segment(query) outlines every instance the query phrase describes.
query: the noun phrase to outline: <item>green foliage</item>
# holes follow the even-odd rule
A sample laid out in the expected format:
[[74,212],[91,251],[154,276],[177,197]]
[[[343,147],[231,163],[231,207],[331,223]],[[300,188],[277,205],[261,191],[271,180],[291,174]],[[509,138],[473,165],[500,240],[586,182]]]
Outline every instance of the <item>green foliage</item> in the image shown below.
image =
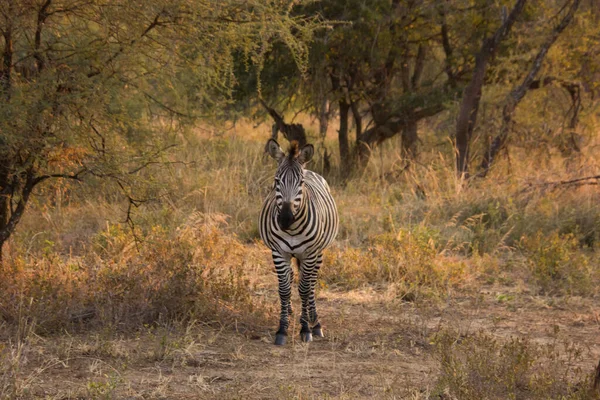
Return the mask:
[[87,382],[86,388],[89,395],[92,399],[110,399],[114,398],[115,393],[123,379],[116,373],[115,372],[106,375],[104,381],[91,380]]
[[283,42],[300,72],[306,68],[308,53],[307,43],[320,23],[317,17],[292,16],[289,11],[294,2],[234,1],[153,1],[141,3],[122,1],[103,2],[50,0],[46,2],[9,2],[0,17],[0,29],[3,33],[0,49],[3,61],[0,65],[0,191],[0,245],[11,235],[21,218],[33,188],[48,179],[60,177],[78,179],[88,176],[112,179],[121,189],[134,207],[147,199],[138,192],[149,182],[139,172],[150,165],[164,164],[163,153],[179,142],[178,134],[182,125],[218,112],[231,98],[235,81],[235,55],[239,55],[260,74],[264,58],[274,42]]

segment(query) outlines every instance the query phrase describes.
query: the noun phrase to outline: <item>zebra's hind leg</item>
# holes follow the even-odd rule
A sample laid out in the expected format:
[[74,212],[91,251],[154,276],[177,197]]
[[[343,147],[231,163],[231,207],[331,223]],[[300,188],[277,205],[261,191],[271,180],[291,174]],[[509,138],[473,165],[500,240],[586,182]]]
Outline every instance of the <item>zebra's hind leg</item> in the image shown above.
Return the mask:
[[317,317],[315,305],[314,290],[319,262],[321,259],[321,255],[315,255],[310,257],[306,257],[302,262],[300,266],[300,272],[299,293],[302,300],[302,314],[300,318],[301,328],[300,337],[303,342],[308,342],[312,341],[313,333],[323,332],[319,330],[316,332],[311,331],[310,326],[317,324]]
[[318,272],[322,264],[322,253],[318,253],[316,260],[315,267],[313,271],[314,276],[310,280],[310,290],[308,300],[308,306],[309,322],[312,327],[312,335],[316,337],[324,337],[323,331],[320,323],[318,320],[318,315],[316,310],[316,306],[315,289],[317,278]]
[[318,337],[323,338],[324,336],[323,330],[320,323],[317,323],[312,329],[312,334],[314,337]]
[[[302,279],[299,284],[299,289],[300,295],[302,302],[302,313],[300,319],[301,329],[300,333],[300,337],[302,342],[312,342],[312,333],[309,325],[308,310],[308,298],[309,286],[306,281],[307,280]],[[304,274],[301,275],[304,276]]]
[[275,343],[277,345],[284,345],[287,340],[287,331],[289,324],[289,320],[291,292],[291,286],[292,280],[290,258],[282,255],[273,250],[272,254],[275,267],[278,276],[279,286],[279,293],[281,305],[281,309],[279,329],[276,334]]
[[[294,272],[293,267],[290,263],[290,270],[289,268],[290,274],[290,288],[294,281]],[[291,299],[288,303],[288,315],[293,315],[293,311]]]

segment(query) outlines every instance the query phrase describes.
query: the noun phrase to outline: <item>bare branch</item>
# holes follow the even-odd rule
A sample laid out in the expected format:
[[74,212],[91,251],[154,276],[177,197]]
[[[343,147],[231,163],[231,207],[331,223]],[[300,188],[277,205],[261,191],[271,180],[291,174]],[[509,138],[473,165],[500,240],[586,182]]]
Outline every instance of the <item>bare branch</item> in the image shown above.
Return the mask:
[[[162,24],[159,20],[164,11],[163,9],[160,13],[158,13],[154,19],[138,38],[133,39],[129,42],[128,46],[132,46],[139,40],[143,38],[152,30]],[[125,51],[126,47],[125,45],[121,45],[121,47],[106,61],[104,65],[109,65],[120,55]],[[100,74],[102,71],[101,67],[87,74],[88,78],[90,78]]]
[[306,134],[302,125],[300,124],[286,124],[282,116],[276,112],[273,108],[269,107],[263,99],[259,98],[260,103],[267,111],[274,120],[275,122],[273,126],[273,133],[274,139],[276,139],[277,131],[281,132],[288,141],[297,140],[300,146],[306,145],[307,141]]
[[527,192],[536,189],[543,188],[552,190],[564,187],[576,187],[588,185],[600,185],[600,175],[591,176],[578,178],[567,180],[544,182],[535,184],[529,183],[525,188],[521,190],[521,193]]
[[33,179],[32,184],[34,186],[48,179],[53,178],[70,179],[80,181],[82,176],[90,171],[86,168],[82,168],[82,169],[74,173],[70,174],[57,173],[53,174],[47,174],[39,176]]

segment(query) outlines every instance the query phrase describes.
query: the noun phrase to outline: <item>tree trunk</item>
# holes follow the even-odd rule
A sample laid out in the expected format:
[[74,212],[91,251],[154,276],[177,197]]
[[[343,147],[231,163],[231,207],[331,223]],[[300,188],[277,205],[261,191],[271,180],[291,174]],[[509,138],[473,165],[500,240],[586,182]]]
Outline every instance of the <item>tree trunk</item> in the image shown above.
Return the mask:
[[455,142],[456,152],[456,167],[459,178],[468,178],[469,145],[476,122],[484,80],[486,68],[489,58],[493,56],[502,40],[507,36],[518,15],[520,14],[524,7],[526,0],[517,0],[516,4],[509,15],[503,22],[501,26],[492,37],[485,40],[479,52],[476,56],[475,66],[471,80],[464,91],[457,122]]
[[468,171],[469,146],[476,120],[481,94],[487,59],[478,55],[472,79],[464,92],[457,123],[455,143],[456,149],[456,163],[457,173],[460,178],[467,178]]
[[[3,246],[6,240],[2,234],[7,228],[10,216],[10,191],[11,193],[9,178],[9,171],[6,154],[0,149],[0,157],[2,157],[2,161],[0,163],[0,267],[2,263],[2,254]],[[0,146],[3,145],[1,137],[0,139]]]
[[325,138],[327,133],[329,121],[329,103],[326,97],[323,97],[319,109],[319,131],[320,137],[323,141]]
[[409,159],[415,159],[417,155],[417,144],[418,140],[417,121],[409,121],[403,129],[402,132],[402,148],[403,156]]
[[351,107],[352,112],[355,126],[355,130],[356,136],[355,140],[357,145],[359,144],[359,140],[362,133],[362,117],[360,114],[357,103],[355,101],[351,101],[350,105]]
[[[0,232],[5,230],[8,222],[10,204],[7,196],[2,196],[0,199]],[[3,248],[4,244],[8,238],[4,238],[3,235],[0,239],[0,267],[2,266],[2,262]]]
[[350,160],[350,156],[348,136],[348,122],[350,106],[346,101],[340,99],[339,103],[340,121],[340,126],[338,132],[338,138],[340,155],[340,159],[342,167],[346,172],[348,169],[351,165]]
[[[4,93],[4,97],[7,101],[10,100],[11,95],[10,91],[11,87],[11,77],[13,66],[13,52],[14,54],[13,44],[12,27],[10,23],[3,32],[4,42],[4,48],[2,56],[2,63],[0,71],[0,91]],[[11,14],[12,2],[9,8],[9,14]]]
[[[581,1],[582,0],[574,0],[571,5],[568,11],[559,24],[555,27],[538,52],[529,72],[520,85],[511,91],[506,101],[503,111],[503,119],[501,128],[499,133],[492,142],[481,163],[479,176],[482,177],[486,176],[499,151],[504,147],[510,131],[512,124],[513,117],[516,107],[525,96],[528,90],[530,89],[546,55],[560,34],[568,25],[572,19]],[[576,124],[576,113],[572,123]]]

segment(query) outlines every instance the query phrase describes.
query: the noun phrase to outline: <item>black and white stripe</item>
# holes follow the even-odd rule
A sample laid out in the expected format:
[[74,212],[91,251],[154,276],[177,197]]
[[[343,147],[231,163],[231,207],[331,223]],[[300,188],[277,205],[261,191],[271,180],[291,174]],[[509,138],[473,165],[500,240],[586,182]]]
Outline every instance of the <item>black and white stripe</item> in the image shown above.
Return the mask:
[[322,263],[322,251],[331,244],[337,234],[339,222],[335,203],[330,193],[329,186],[323,177],[311,171],[304,169],[304,164],[311,160],[314,150],[313,145],[306,145],[300,149],[294,141],[287,156],[281,149],[275,140],[270,139],[265,149],[278,163],[274,186],[264,203],[260,216],[259,227],[261,238],[272,251],[273,259],[279,282],[279,293],[281,304],[280,326],[276,336],[275,344],[285,344],[289,323],[291,288],[293,277],[291,259],[296,258],[298,262],[299,278],[299,292],[302,300],[301,329],[301,337],[303,341],[312,341],[312,335],[323,336],[315,305],[315,286],[318,272]]

